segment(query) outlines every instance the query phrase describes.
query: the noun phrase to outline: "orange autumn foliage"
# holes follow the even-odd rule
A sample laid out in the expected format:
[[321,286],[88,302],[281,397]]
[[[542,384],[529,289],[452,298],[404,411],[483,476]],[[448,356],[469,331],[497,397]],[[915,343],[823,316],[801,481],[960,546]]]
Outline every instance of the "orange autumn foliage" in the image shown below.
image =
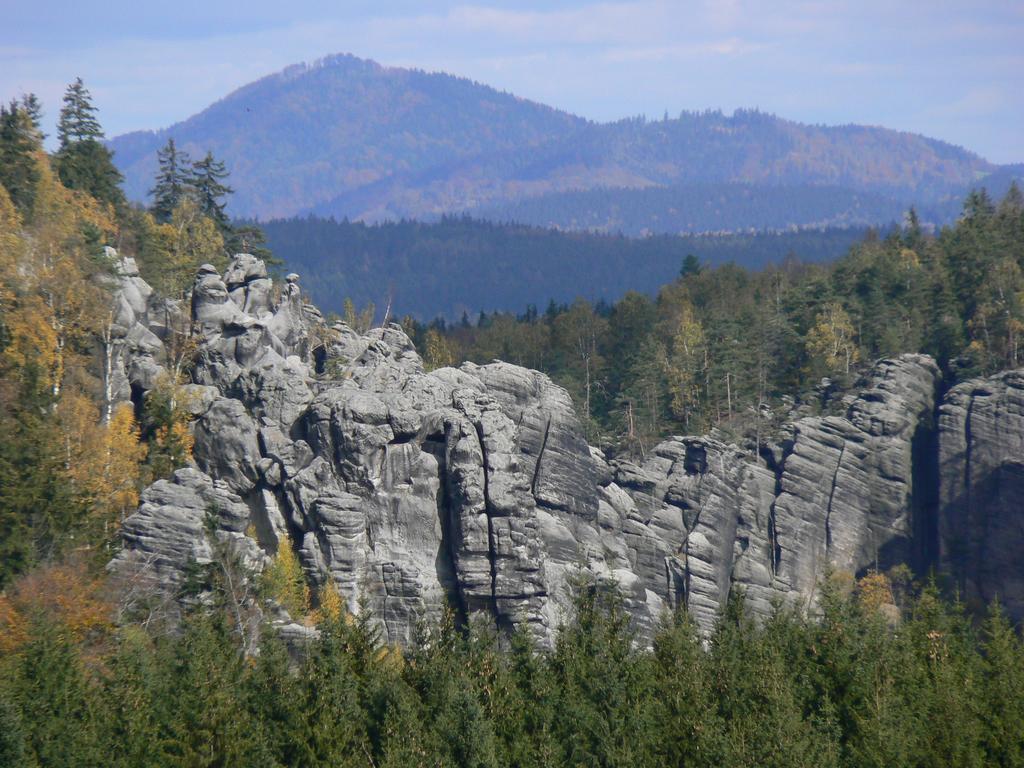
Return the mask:
[[27,632],[32,616],[39,615],[66,628],[77,643],[92,639],[113,629],[113,605],[107,597],[105,579],[90,571],[88,562],[83,558],[72,558],[66,561],[38,567],[16,580],[0,597],[0,654],[16,652],[28,638]]

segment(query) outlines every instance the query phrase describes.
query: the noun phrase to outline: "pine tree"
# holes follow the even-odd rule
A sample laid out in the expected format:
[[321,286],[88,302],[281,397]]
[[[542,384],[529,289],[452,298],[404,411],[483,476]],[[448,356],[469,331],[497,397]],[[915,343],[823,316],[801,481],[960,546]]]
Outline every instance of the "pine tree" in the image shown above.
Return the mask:
[[192,174],[189,157],[186,153],[177,149],[173,138],[170,138],[166,146],[157,152],[159,167],[154,188],[148,193],[153,197],[152,214],[158,223],[169,223],[175,209],[189,191],[192,180]]
[[654,685],[652,694],[659,703],[655,710],[652,725],[658,740],[659,754],[664,756],[666,766],[722,765],[722,724],[717,715],[714,694],[715,681],[709,675],[708,662],[694,623],[685,609],[679,608],[655,638],[653,651]]
[[31,764],[29,760],[25,740],[24,731],[19,712],[4,696],[0,693],[0,764],[9,768],[28,768]]
[[35,759],[32,764],[54,766],[103,765],[102,726],[104,719],[100,715],[100,703],[87,678],[80,654],[71,641],[66,628],[37,617],[33,622],[29,642],[20,654],[18,673],[22,704],[21,721],[26,732],[25,742]]

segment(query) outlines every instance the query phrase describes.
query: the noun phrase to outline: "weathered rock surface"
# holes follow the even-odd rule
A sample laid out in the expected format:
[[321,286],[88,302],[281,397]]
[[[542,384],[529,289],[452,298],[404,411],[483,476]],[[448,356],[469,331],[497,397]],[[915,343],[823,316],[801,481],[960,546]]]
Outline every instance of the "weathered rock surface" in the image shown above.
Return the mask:
[[[642,635],[648,637],[664,612],[684,605],[707,632],[733,587],[742,586],[752,611],[766,615],[776,600],[813,604],[816,586],[827,564],[854,573],[903,561],[926,565],[936,555],[941,528],[944,556],[982,598],[1009,588],[1024,596],[1024,576],[1010,567],[1022,544],[1022,446],[1024,442],[1024,373],[952,390],[935,427],[939,373],[932,359],[914,354],[878,362],[856,391],[818,416],[805,416],[786,425],[785,438],[761,459],[712,437],[676,437],[659,444],[640,463],[611,459],[588,445],[567,393],[540,373],[500,362],[426,371],[410,340],[396,324],[359,335],[341,323],[330,328],[303,298],[294,274],[277,301],[261,261],[240,254],[223,276],[204,266],[195,280],[191,316],[198,346],[191,390],[196,465],[150,487],[124,528],[124,550],[111,567],[145,566],[162,581],[174,584],[192,561],[207,558],[210,519],[218,536],[240,539],[256,568],[283,545],[295,549],[312,585],[332,580],[353,612],[366,600],[391,642],[409,643],[419,620],[436,618],[446,605],[464,617],[483,614],[501,628],[523,626],[549,643],[570,605],[571,581],[581,573],[617,582]],[[154,300],[128,268],[121,276],[124,325],[153,333],[148,346],[125,347],[123,371],[162,365],[168,353],[147,322]],[[124,374],[138,398],[151,386],[145,376]],[[937,516],[940,452],[942,457],[942,523]],[[956,542],[972,542],[962,556]]]
[[955,577],[968,604],[978,607],[995,599],[1003,601],[1012,617],[1024,618],[1024,369],[963,383],[950,390],[939,411],[939,440],[940,510],[936,535],[941,565]]

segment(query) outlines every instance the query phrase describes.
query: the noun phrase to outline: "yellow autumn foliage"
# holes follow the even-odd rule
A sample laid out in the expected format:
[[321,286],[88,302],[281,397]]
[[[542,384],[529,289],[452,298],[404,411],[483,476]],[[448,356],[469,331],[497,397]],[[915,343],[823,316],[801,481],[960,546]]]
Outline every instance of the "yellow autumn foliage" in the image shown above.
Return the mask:
[[109,423],[101,425],[95,402],[78,391],[68,391],[62,397],[57,410],[69,482],[90,509],[93,522],[109,535],[124,518],[137,506],[142,463],[146,458],[147,446],[139,440],[139,433],[131,406],[124,403],[114,409]]
[[884,574],[872,571],[860,579],[857,583],[857,597],[861,606],[868,612],[876,612],[884,606],[894,605],[895,603],[889,578]]
[[43,154],[36,159],[39,176],[31,218],[22,222],[5,191],[0,199],[0,296],[11,341],[4,353],[6,366],[18,373],[31,365],[34,372],[54,395],[59,395],[72,362],[77,365],[80,357],[88,352],[94,335],[109,312],[109,295],[92,277],[96,269],[95,244],[87,242],[86,231],[99,237],[117,230],[111,210],[84,194],[66,189],[57,179]]
[[6,189],[0,184],[0,309],[6,310],[13,295],[12,287],[9,283],[14,278],[17,264],[22,261],[25,248],[25,244],[21,236],[22,221]]
[[447,339],[435,328],[431,328],[426,334],[424,356],[425,367],[429,370],[455,365],[455,355]]
[[328,577],[324,584],[318,589],[318,599],[319,605],[314,617],[317,623],[323,620],[334,622],[340,621],[347,611],[337,587],[332,579]]
[[807,352],[812,361],[829,372],[838,373],[849,373],[851,366],[859,360],[859,350],[855,339],[856,333],[849,315],[838,302],[830,302],[824,306],[817,316],[814,325],[807,334],[806,345]]
[[114,607],[110,601],[104,578],[96,573],[83,558],[72,559],[38,567],[16,580],[0,597],[0,655],[16,652],[21,645],[28,640],[27,628],[31,625],[30,617],[40,615],[65,627],[77,642],[112,630]]
[[293,619],[298,620],[307,615],[310,607],[310,591],[299,561],[288,541],[284,540],[280,544],[274,559],[261,575],[261,585],[266,597],[274,600],[289,612]]
[[699,408],[701,379],[705,338],[703,328],[690,301],[685,298],[678,298],[674,303],[675,311],[667,329],[670,336],[670,350],[664,361],[664,367],[672,396],[671,408],[675,416],[682,419],[689,425],[690,416]]

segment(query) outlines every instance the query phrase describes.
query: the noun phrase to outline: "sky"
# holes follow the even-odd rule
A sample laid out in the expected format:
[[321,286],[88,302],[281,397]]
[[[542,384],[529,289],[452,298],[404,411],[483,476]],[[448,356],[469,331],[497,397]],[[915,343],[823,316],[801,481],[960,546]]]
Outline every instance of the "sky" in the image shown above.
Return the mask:
[[458,74],[602,122],[642,114],[657,118],[685,110],[757,108],[803,122],[830,124],[862,123],[921,133],[966,147],[995,162],[1024,162],[1024,0],[809,0],[644,0],[605,3],[580,0],[447,2],[366,0],[249,0],[241,4],[202,0],[151,2],[143,0],[0,0],[0,99],[35,91],[43,101],[51,134],[65,85],[80,75],[92,93],[107,135],[166,127],[188,117],[242,85],[287,66],[336,53],[350,53],[385,64]]

